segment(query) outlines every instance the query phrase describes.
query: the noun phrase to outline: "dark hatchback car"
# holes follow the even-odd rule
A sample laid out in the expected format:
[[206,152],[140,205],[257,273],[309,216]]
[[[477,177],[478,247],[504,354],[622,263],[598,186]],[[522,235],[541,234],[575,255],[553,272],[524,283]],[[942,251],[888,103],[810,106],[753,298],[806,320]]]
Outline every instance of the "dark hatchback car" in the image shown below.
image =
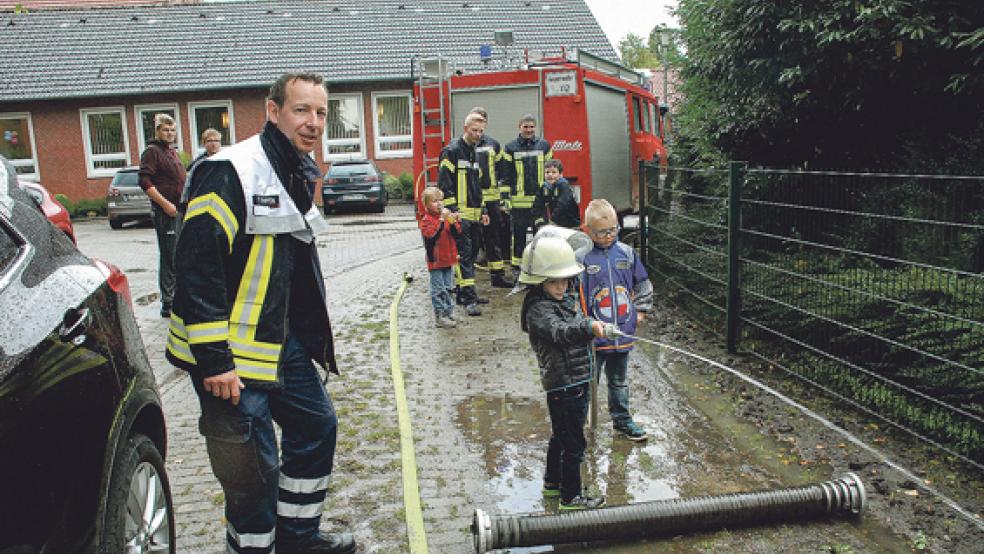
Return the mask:
[[130,305],[128,280],[117,268],[84,256],[63,231],[53,226],[27,191],[19,187],[12,164],[0,159],[0,419],[0,552],[174,552],[174,512],[164,464],[166,433],[160,398]]
[[150,222],[152,219],[151,200],[139,185],[139,167],[129,167],[121,169],[117,172],[107,189],[107,213],[110,226],[114,229],[121,229],[127,221],[141,221]]
[[383,181],[386,174],[378,170],[373,161],[367,160],[334,161],[325,174],[322,189],[323,208],[326,215],[340,208],[354,207],[361,208],[368,208],[373,211],[380,213],[384,212],[388,200]]

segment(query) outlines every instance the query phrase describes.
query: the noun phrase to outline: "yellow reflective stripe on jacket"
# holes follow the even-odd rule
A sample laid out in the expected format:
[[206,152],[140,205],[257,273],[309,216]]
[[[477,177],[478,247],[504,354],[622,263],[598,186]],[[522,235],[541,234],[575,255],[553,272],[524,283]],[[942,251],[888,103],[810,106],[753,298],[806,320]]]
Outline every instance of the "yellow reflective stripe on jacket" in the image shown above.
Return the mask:
[[253,340],[239,339],[234,337],[230,339],[230,348],[235,356],[254,359],[262,361],[275,362],[279,359],[281,345],[275,343],[271,343]]
[[546,160],[553,159],[552,150],[550,150],[545,154],[537,157],[537,165],[538,177],[537,184],[538,188],[545,180],[544,171],[545,170],[544,165]]
[[186,222],[199,215],[208,214],[221,226],[227,236],[229,244],[229,251],[231,252],[234,238],[239,228],[238,223],[231,210],[218,194],[214,193],[210,193],[197,197],[190,201],[184,219]]
[[167,350],[177,358],[188,363],[195,364],[196,362],[188,343],[188,335],[183,323],[182,319],[172,312],[169,327],[167,341]]
[[470,161],[459,160],[456,173],[457,181],[457,203],[460,204],[459,211],[465,219],[474,219],[467,213],[468,195],[467,187],[468,183],[468,172],[473,165]]
[[268,288],[271,274],[275,240],[272,235],[255,235],[235,299],[229,323],[230,332],[229,341],[238,374],[243,377],[266,381],[276,380],[280,345],[255,341],[255,334]]
[[189,344],[198,344],[212,342],[224,341],[228,339],[229,333],[229,328],[228,321],[213,322],[194,324],[190,324],[186,326],[187,338]]
[[275,381],[277,374],[277,362],[264,362],[233,356],[237,374],[241,377],[247,378],[259,381]]
[[448,170],[452,172],[452,173],[456,171],[456,169],[455,165],[451,161],[446,158],[442,159],[440,163],[440,167],[446,168]]
[[480,220],[482,213],[482,208],[459,207],[458,211],[462,216],[463,219],[471,221],[476,221]]
[[[515,187],[516,190],[512,194],[513,207],[531,207],[532,205],[533,198],[526,195],[525,188],[525,164],[521,158],[517,158],[514,165],[516,170]],[[529,197],[529,201],[528,205],[518,205],[517,201],[524,204]]]
[[243,334],[252,328],[254,334],[269,283],[273,256],[274,239],[272,235],[255,235],[237,293],[230,319],[230,325],[235,328],[235,337],[242,339],[251,339],[254,337]]

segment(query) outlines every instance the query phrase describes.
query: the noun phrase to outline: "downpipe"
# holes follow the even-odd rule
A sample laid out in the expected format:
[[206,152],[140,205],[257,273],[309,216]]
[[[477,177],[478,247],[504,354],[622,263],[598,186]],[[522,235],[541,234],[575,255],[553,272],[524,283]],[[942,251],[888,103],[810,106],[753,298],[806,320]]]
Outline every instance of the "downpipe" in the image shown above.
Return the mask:
[[673,499],[545,516],[527,515],[504,515],[492,516],[476,508],[471,528],[476,554],[502,548],[577,543],[594,541],[639,539],[647,537],[672,536],[687,532],[760,525],[765,523],[792,522],[832,515],[860,516],[866,504],[866,496],[862,480],[852,472],[840,478],[814,485],[780,490]]

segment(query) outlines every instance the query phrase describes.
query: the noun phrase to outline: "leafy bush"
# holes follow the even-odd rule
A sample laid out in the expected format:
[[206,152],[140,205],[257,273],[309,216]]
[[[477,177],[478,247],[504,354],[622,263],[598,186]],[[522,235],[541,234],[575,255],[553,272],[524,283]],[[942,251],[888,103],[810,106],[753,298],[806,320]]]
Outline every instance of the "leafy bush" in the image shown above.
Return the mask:
[[54,194],[54,199],[62,205],[70,215],[73,213],[74,205],[69,198],[65,195],[61,193]]
[[94,199],[82,199],[78,201],[70,212],[72,217],[81,216],[91,216],[89,215],[104,216],[107,214],[107,200],[104,198],[98,198]]
[[409,172],[402,172],[399,177],[400,186],[403,191],[404,195],[403,197],[409,199],[413,200],[413,175]]
[[388,194],[390,199],[401,199],[404,197],[403,192],[402,185],[398,177],[387,174],[384,178],[384,187]]

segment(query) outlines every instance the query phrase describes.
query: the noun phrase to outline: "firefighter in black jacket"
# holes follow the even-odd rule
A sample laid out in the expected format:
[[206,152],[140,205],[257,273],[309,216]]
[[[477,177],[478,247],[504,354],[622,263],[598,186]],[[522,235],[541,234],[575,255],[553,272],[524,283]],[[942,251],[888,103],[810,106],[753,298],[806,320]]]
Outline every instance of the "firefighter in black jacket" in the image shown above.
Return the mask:
[[[476,147],[476,154],[481,171],[479,179],[482,192],[483,203],[489,217],[488,225],[481,227],[481,244],[484,248],[493,287],[512,289],[513,281],[505,277],[506,259],[509,255],[509,239],[511,233],[507,226],[506,215],[501,206],[503,198],[508,198],[508,185],[503,179],[505,172],[502,167],[502,150],[499,142],[485,133]],[[474,107],[470,112],[480,114],[488,123],[487,111],[481,107]],[[472,245],[477,250],[478,245]]]
[[[199,429],[204,436],[212,468],[224,491],[227,551],[239,552],[319,552],[349,554],[357,549],[351,533],[323,533],[319,528],[335,451],[337,420],[333,404],[312,361],[337,374],[323,281],[314,236],[327,227],[312,199],[314,182],[321,172],[308,155],[320,142],[327,112],[327,93],[321,76],[296,72],[282,76],[271,88],[267,103],[267,122],[262,132],[202,161],[191,174],[192,190],[176,250],[176,290],[165,355],[175,365],[189,372],[201,406]],[[282,452],[278,452],[274,420],[282,429]]]
[[503,159],[509,169],[507,177],[510,189],[510,197],[508,201],[512,223],[512,254],[511,263],[515,270],[519,271],[526,242],[527,228],[532,228],[533,222],[531,210],[539,187],[544,181],[544,162],[552,158],[553,154],[549,144],[546,140],[536,137],[536,119],[532,114],[526,114],[519,121],[520,134],[517,138],[507,144],[503,151]]
[[444,195],[444,204],[450,211],[460,213],[461,217],[462,233],[455,238],[459,254],[459,302],[465,305],[466,313],[471,316],[481,315],[478,296],[475,287],[475,250],[473,246],[480,238],[480,225],[488,225],[489,219],[484,206],[480,182],[481,168],[479,164],[476,149],[483,137],[486,121],[479,113],[469,113],[465,119],[462,136],[455,139],[441,151],[440,158],[438,184]]

